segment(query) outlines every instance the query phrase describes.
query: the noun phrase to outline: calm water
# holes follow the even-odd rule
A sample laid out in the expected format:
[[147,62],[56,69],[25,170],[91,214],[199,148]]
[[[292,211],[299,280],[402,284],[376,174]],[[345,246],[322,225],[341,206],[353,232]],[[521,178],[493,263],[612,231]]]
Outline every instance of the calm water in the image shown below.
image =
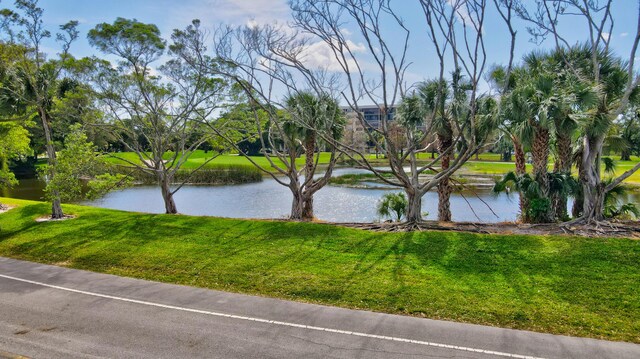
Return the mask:
[[[286,218],[290,210],[292,197],[288,189],[268,177],[263,182],[239,185],[219,186],[185,186],[176,194],[175,199],[180,213],[194,215],[202,215],[237,218]],[[335,222],[370,222],[380,219],[376,213],[376,204],[385,193],[398,190],[381,188],[377,189],[359,189],[331,186],[327,186],[315,194],[315,214],[318,219]],[[474,194],[465,194],[466,200],[459,194],[453,193],[451,200],[451,204],[454,221],[476,221],[491,222],[512,221],[516,219],[518,208],[518,195],[494,194],[486,189],[478,189],[478,196],[490,206],[497,216]],[[153,213],[164,213],[164,207],[159,188],[152,186],[137,186],[108,194],[101,199],[83,203],[88,205],[106,208]],[[42,184],[37,180],[23,180],[20,185],[13,189],[0,192],[1,196],[37,200],[42,199]],[[428,192],[423,199],[423,212],[429,212],[427,218],[435,219],[437,215],[437,192]],[[362,172],[354,169],[338,169],[334,175]]]

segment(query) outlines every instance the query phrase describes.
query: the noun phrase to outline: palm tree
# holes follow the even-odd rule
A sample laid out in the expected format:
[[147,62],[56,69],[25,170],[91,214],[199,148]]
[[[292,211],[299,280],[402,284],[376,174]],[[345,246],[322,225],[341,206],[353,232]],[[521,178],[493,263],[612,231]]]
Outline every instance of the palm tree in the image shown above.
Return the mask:
[[[450,168],[450,163],[454,153],[453,145],[454,145],[454,121],[458,121],[468,113],[468,99],[467,92],[472,90],[472,85],[462,77],[460,68],[451,73],[451,83],[444,80],[433,80],[421,83],[418,87],[417,93],[421,101],[422,111],[432,117],[432,128],[436,135],[437,147],[440,157],[441,170],[444,171]],[[444,177],[437,186],[438,196],[438,221],[451,221],[450,196],[453,190],[449,177]]]
[[[571,169],[572,143],[572,133],[578,126],[571,116],[581,100],[585,101],[589,98],[587,88],[576,86],[570,86],[562,71],[560,62],[554,61],[555,56],[538,52],[533,52],[525,56],[523,66],[514,70],[515,84],[513,89],[508,95],[508,115],[515,125],[519,141],[514,141],[514,147],[518,147],[516,143],[528,143],[531,149],[533,170],[532,176],[538,184],[542,198],[551,196],[548,168],[552,136],[556,138],[556,148],[557,158],[555,172],[567,175]],[[540,211],[537,221],[550,222],[558,218],[563,219],[567,217],[566,210],[567,198],[560,192],[556,192],[546,212]],[[525,173],[524,168],[520,168],[521,175]]]
[[[451,122],[450,114],[447,107],[449,99],[449,88],[446,81],[432,80],[420,84],[418,88],[418,93],[424,113],[430,113],[433,117],[433,128],[436,134],[437,148],[440,158],[441,170],[449,169],[451,156],[453,151],[449,148],[453,145],[453,130]],[[438,197],[438,221],[451,221],[450,196],[453,188],[448,177],[442,179],[437,187]]]
[[[318,159],[321,146],[335,147],[333,143],[342,136],[346,120],[336,100],[327,95],[316,96],[308,92],[301,92],[286,98],[287,113],[290,118],[284,125],[285,132],[294,148],[296,143],[300,145],[305,155],[305,178],[298,196],[294,193],[294,198],[291,218],[309,220],[314,218],[313,203],[313,195],[326,184],[326,175],[319,179],[314,179]],[[327,170],[330,176],[331,166]]]
[[[499,130],[508,137],[512,144],[514,150],[515,172],[515,176],[522,176],[526,174],[526,165],[525,144],[530,144],[530,138],[521,138],[529,133],[519,131],[519,123],[525,121],[528,115],[528,109],[516,96],[513,92],[519,73],[523,73],[522,69],[516,69],[510,72],[510,78],[506,80],[506,69],[499,66],[492,70],[490,74],[490,80],[496,85],[504,91],[500,99],[499,109],[498,113],[499,119]],[[529,205],[527,197],[521,192],[519,196],[520,219],[524,222],[529,222],[527,215]]]

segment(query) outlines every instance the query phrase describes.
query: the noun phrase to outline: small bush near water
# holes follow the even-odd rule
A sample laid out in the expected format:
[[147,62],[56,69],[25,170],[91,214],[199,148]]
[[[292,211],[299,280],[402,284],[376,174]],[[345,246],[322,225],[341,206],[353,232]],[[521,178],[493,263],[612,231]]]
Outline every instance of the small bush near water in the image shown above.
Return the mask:
[[[258,182],[262,181],[262,173],[256,168],[252,166],[238,165],[220,165],[218,166],[209,166],[194,172],[190,169],[178,170],[174,179],[174,183],[181,183],[185,181],[190,184],[205,184],[216,185],[237,184]],[[116,172],[128,175],[134,178],[134,181],[143,184],[154,184],[158,181],[153,175],[136,169],[120,168],[115,169]]]

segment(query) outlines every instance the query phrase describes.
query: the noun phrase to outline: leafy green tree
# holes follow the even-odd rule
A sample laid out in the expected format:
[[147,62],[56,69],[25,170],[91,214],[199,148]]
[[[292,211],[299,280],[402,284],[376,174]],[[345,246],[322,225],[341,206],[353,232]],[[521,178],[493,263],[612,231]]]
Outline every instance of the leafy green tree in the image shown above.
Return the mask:
[[[424,82],[418,86],[418,92],[424,112],[422,116],[428,115],[432,117],[432,131],[436,134],[437,146],[440,157],[440,168],[442,172],[449,169],[451,161],[455,153],[453,149],[456,123],[461,124],[468,113],[469,100],[467,94],[472,89],[472,85],[462,77],[462,72],[458,69],[452,72],[450,81],[442,80],[435,80]],[[453,190],[449,177],[445,175],[437,186],[438,196],[438,221],[451,221],[450,196]],[[401,105],[399,113],[400,118],[403,117]]]
[[623,142],[623,145],[620,151],[620,161],[631,161],[631,155],[640,156],[640,109],[634,106],[622,116],[616,123],[618,132]]
[[[43,41],[51,36],[51,32],[46,30],[43,18],[43,10],[38,6],[38,0],[15,0],[15,6],[18,12],[7,9],[0,11],[4,33],[3,43],[20,45],[24,50],[3,70],[5,80],[2,93],[2,102],[17,102],[24,106],[28,118],[37,117],[41,125],[50,172],[46,174],[49,180],[55,178],[56,151],[53,134],[53,125],[54,119],[51,114],[51,105],[57,95],[57,91],[60,81],[64,77],[65,61],[70,58],[69,50],[72,43],[77,39],[78,33],[77,29],[78,21],[72,21],[60,26],[60,32],[55,36],[62,47],[57,59],[48,58],[43,52]],[[49,197],[52,203],[52,218],[56,219],[64,216],[61,206],[61,197],[54,190]]]
[[392,219],[395,214],[395,221],[400,222],[402,218],[406,216],[408,204],[407,199],[404,193],[400,192],[398,193],[389,193],[384,195],[378,203],[377,212],[382,218],[387,217]]
[[548,222],[549,209],[551,205],[551,199],[554,194],[559,193],[564,196],[568,196],[574,194],[578,186],[576,180],[569,175],[562,173],[548,173],[549,188],[548,192],[543,192],[539,182],[531,175],[527,173],[519,175],[514,172],[509,172],[499,181],[494,185],[493,192],[508,192],[515,191],[519,192],[520,196],[525,198],[527,205],[524,209],[525,212],[520,214],[522,218],[526,218],[527,222],[540,223],[544,223]]
[[[12,159],[30,154],[31,150],[29,146],[29,136],[28,132],[24,127],[12,122],[0,122],[0,188],[13,186],[18,183],[14,175],[9,168],[8,162]],[[1,202],[0,204],[0,209],[4,208]]]
[[[40,171],[43,176],[55,171],[56,176],[48,180],[45,189],[45,196],[49,199],[58,195],[63,202],[73,201],[88,198],[97,198],[112,190],[120,188],[129,184],[131,179],[121,174],[113,175],[107,172],[108,165],[103,157],[97,150],[93,143],[89,142],[80,124],[76,124],[71,126],[67,135],[64,148],[59,151],[54,170],[45,165]],[[82,189],[87,185],[88,191]]]

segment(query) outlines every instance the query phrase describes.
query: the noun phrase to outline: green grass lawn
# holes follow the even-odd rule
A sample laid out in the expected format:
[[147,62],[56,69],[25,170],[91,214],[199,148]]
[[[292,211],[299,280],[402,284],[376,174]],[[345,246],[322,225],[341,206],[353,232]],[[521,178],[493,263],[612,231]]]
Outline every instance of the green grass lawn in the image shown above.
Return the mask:
[[138,278],[354,308],[546,332],[640,343],[640,241],[621,239],[596,239],[546,236],[486,235],[453,232],[379,233],[319,224],[224,219],[203,217],[142,214],[69,205],[64,208],[77,218],[59,222],[36,223],[34,219],[48,213],[49,204],[0,198],[2,202],[20,206],[0,216],[0,255],[15,258]]

